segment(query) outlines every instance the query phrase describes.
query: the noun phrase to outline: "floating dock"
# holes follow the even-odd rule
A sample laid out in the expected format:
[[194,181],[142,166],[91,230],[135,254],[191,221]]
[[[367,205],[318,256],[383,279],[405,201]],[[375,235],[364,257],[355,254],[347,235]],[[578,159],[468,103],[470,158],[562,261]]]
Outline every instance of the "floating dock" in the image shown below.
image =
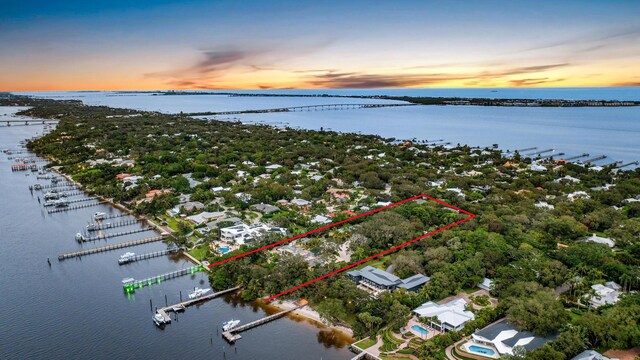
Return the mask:
[[210,300],[215,298],[237,290],[241,287],[237,286],[217,292],[194,299],[192,299],[172,305],[170,305],[159,309],[155,312],[159,314],[163,317],[165,323],[171,322],[171,319],[167,313],[175,311],[174,309],[179,309],[183,310],[187,307],[195,304]]
[[278,319],[291,312],[301,308],[307,305],[306,302],[293,308],[285,310],[279,312],[257,320],[234,328],[228,331],[222,333],[222,335],[229,343],[233,343],[241,338],[240,333],[261,325]]
[[114,244],[92,249],[90,249],[59,255],[58,259],[61,261],[70,258],[77,257],[81,257],[87,255],[128,247],[149,243],[154,242],[161,241],[165,239],[167,235],[160,235],[162,236],[151,237],[139,240],[132,241],[121,243]]

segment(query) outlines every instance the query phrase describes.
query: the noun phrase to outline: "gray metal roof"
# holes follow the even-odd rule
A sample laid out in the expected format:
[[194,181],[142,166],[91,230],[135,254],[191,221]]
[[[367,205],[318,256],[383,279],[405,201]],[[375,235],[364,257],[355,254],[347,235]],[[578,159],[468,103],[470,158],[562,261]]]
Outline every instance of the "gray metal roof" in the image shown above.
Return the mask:
[[416,275],[411,276],[400,281],[403,282],[397,287],[402,288],[410,289],[415,287],[418,286],[426,284],[430,279],[430,278],[424,275],[420,274],[416,274]]

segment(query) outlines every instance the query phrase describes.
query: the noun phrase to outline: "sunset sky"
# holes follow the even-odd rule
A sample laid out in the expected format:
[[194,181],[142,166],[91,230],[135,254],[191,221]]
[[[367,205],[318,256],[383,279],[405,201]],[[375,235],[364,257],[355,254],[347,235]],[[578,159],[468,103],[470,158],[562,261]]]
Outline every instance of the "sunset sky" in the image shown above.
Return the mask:
[[163,1],[121,0],[101,1],[10,1],[3,1],[0,11],[0,91],[60,90],[232,89],[309,88],[492,87],[640,86],[640,1],[407,1]]

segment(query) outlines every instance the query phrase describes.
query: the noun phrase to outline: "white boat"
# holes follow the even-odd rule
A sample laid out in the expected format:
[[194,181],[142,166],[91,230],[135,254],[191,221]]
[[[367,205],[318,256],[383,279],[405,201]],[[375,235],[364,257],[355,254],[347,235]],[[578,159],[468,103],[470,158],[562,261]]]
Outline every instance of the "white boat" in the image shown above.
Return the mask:
[[123,286],[129,285],[134,283],[135,281],[135,279],[133,278],[124,278],[122,281]]
[[196,299],[201,297],[211,291],[211,289],[210,288],[206,289],[203,289],[196,287],[194,291],[188,294],[189,299]]
[[104,218],[106,214],[103,212],[95,212],[93,216],[94,220],[100,220],[104,219]]
[[227,322],[223,323],[222,329],[224,330],[222,331],[227,331],[231,330],[237,326],[240,322],[240,320],[234,320],[232,319]]
[[77,233],[76,233],[75,237],[76,241],[81,242],[86,238],[79,232]]
[[135,253],[131,252],[128,252],[124,254],[118,259],[119,264],[124,264],[130,262],[135,257]]
[[170,319],[165,320],[165,319],[161,314],[157,313],[152,317],[152,318],[154,322],[157,326],[160,326],[170,322]]

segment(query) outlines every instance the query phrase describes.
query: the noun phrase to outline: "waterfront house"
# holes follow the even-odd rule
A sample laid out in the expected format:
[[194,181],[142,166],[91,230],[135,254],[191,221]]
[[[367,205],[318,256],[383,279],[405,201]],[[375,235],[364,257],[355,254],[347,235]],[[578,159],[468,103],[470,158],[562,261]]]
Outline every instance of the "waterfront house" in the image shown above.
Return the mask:
[[347,272],[346,276],[357,283],[362,289],[366,290],[374,295],[378,295],[380,292],[385,291],[394,290],[400,288],[404,288],[408,291],[417,291],[429,281],[429,277],[419,274],[403,279],[383,270],[378,269],[371,266],[366,266],[364,269]]
[[552,335],[544,337],[536,335],[527,331],[521,331],[505,319],[503,319],[475,332],[472,336],[472,339],[462,345],[462,349],[470,354],[482,356],[489,358],[495,358],[494,354],[501,356],[506,354],[513,355],[513,348],[517,346],[523,348],[528,352],[539,348],[543,346],[549,341],[555,340],[558,335]]
[[419,307],[413,310],[413,313],[420,318],[425,318],[429,319],[429,326],[439,331],[459,331],[463,329],[466,322],[476,319],[472,312],[465,309],[467,304],[465,300],[461,298],[457,298],[443,304],[439,304],[429,301],[423,304]]

